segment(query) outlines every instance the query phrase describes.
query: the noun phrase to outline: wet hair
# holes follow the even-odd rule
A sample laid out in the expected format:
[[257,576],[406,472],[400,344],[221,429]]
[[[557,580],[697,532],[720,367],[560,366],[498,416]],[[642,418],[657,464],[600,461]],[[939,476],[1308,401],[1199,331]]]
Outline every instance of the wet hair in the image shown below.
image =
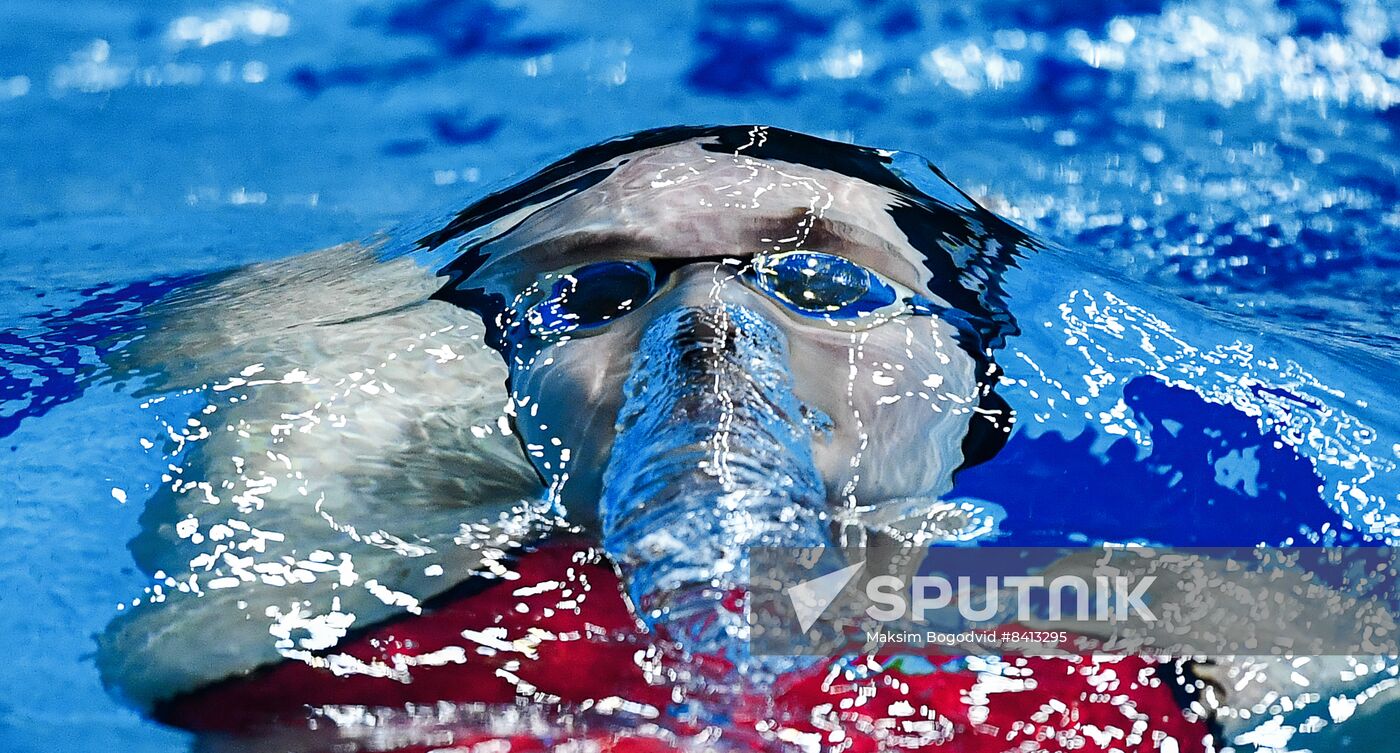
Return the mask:
[[[982,207],[955,186],[932,163],[897,153],[823,139],[805,134],[766,126],[739,125],[735,126],[677,126],[647,130],[580,149],[518,183],[473,202],[437,230],[417,240],[418,247],[431,250],[465,237],[459,255],[438,272],[449,279],[433,296],[480,314],[490,330],[506,303],[500,295],[469,284],[470,277],[492,257],[486,246],[500,236],[490,233],[492,223],[531,206],[545,206],[599,184],[639,152],[692,141],[706,151],[789,163],[829,171],[889,190],[895,199],[887,211],[931,273],[930,292],[951,304],[949,322],[958,328],[960,345],[976,362],[983,395],[963,444],[964,468],[991,458],[1005,444],[1013,418],[1011,409],[993,390],[1000,373],[992,353],[1019,331],[1008,307],[1001,277],[1017,258],[1042,246],[1033,236]],[[927,184],[941,199],[918,187]]]

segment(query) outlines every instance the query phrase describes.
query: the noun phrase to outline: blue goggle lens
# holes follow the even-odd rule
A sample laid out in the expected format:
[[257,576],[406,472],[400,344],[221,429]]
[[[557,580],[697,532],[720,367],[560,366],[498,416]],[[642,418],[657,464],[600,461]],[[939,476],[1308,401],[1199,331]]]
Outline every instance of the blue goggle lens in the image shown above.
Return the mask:
[[611,321],[646,302],[654,291],[654,277],[650,270],[637,263],[611,261],[591,264],[576,269],[554,282],[548,297],[528,309],[527,320],[532,335],[540,337],[555,336],[575,330],[596,327]]
[[823,253],[798,251],[755,261],[753,275],[757,286],[795,312],[809,317],[845,320],[867,315],[896,303],[898,297],[894,288],[871,271],[843,257]]

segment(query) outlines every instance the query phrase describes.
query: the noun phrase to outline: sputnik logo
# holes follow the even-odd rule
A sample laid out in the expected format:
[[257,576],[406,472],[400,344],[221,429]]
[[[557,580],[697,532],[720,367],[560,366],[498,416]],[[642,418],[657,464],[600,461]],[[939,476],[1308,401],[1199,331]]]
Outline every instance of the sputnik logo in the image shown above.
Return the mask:
[[793,605],[801,629],[804,633],[810,629],[840,594],[866,562],[862,561],[841,569],[798,584],[787,588],[786,592]]

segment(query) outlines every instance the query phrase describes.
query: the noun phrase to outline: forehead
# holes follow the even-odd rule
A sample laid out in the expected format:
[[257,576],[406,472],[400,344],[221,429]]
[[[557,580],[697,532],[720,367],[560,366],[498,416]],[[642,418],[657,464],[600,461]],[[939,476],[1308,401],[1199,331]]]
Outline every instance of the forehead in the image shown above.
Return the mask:
[[635,153],[599,183],[549,205],[506,218],[480,250],[489,260],[472,277],[504,284],[528,284],[536,274],[604,259],[739,256],[799,248],[843,255],[906,284],[921,287],[928,274],[917,252],[887,211],[900,200],[887,189],[831,171],[786,162],[709,151],[692,141]]

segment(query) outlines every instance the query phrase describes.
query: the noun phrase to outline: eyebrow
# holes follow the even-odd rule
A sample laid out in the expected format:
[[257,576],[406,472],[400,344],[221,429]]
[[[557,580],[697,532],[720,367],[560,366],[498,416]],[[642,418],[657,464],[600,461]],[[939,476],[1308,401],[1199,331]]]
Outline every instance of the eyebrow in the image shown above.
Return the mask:
[[899,251],[888,240],[865,228],[855,224],[799,210],[785,218],[766,218],[759,230],[759,241],[777,243],[803,242],[798,245],[804,248],[841,243],[855,242],[863,246],[880,249],[898,255]]
[[[751,248],[734,250],[733,257],[746,257],[756,253],[770,253],[792,243],[789,249],[848,253],[852,259],[892,277],[907,285],[918,286],[919,279],[903,279],[918,274],[918,266],[906,250],[902,250],[887,238],[859,225],[810,213],[804,208],[798,208],[786,216],[770,216],[762,218],[752,232]],[[496,251],[482,250],[488,258],[472,275],[490,273],[491,268],[512,260],[528,259],[550,269],[568,267],[581,260],[606,257],[617,259],[653,259],[666,256],[664,240],[636,231],[607,229],[603,230],[578,230],[540,239],[511,250]],[[509,247],[508,234],[494,240],[490,245],[500,244]],[[899,275],[889,262],[900,262],[904,273]]]
[[570,266],[568,260],[591,255],[622,254],[622,258],[634,258],[643,259],[655,256],[655,243],[639,233],[614,230],[578,230],[537,240],[512,250],[490,251],[488,246],[498,244],[509,245],[506,237],[497,238],[480,252],[488,258],[472,275],[479,274],[497,264],[512,259],[524,258],[539,259],[559,258],[562,262],[556,268]]

